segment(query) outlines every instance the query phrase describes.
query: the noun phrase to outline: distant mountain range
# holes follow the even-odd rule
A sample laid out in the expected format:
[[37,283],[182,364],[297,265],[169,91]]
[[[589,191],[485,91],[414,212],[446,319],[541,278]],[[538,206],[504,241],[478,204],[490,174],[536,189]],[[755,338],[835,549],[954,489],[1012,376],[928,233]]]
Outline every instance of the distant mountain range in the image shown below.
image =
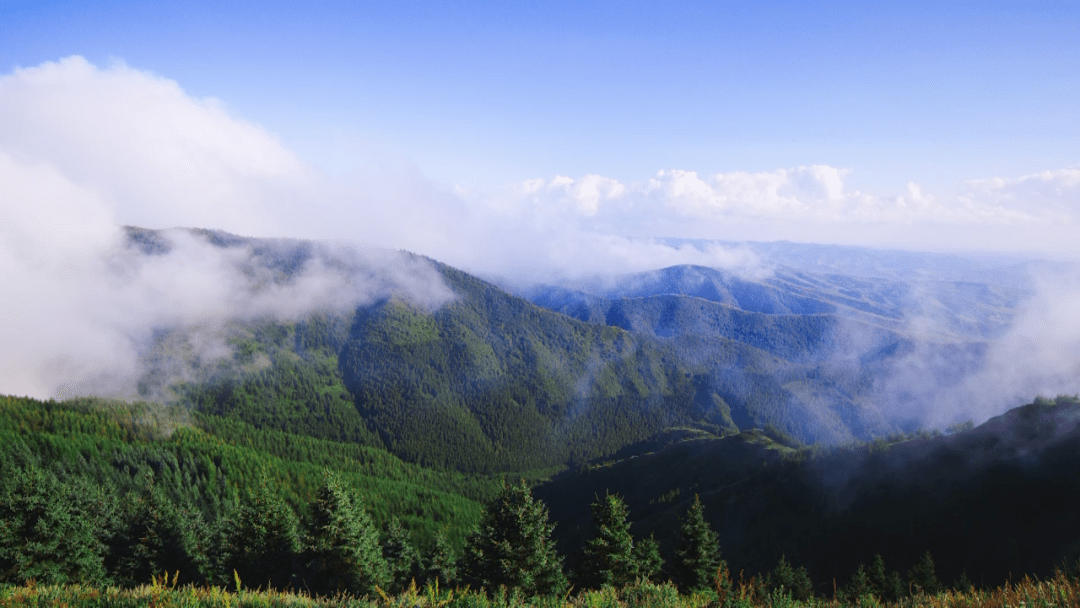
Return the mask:
[[[582,284],[532,287],[514,294],[459,270],[409,254],[393,254],[429,268],[451,298],[437,307],[419,303],[391,288],[375,300],[344,310],[325,310],[291,322],[265,317],[231,323],[229,342],[237,354],[175,384],[176,353],[184,353],[185,328],[161,328],[140,386],[145,395],[170,395],[197,408],[235,416],[253,424],[292,430],[300,423],[318,436],[382,445],[404,458],[425,464],[481,471],[541,469],[603,457],[673,426],[695,428],[716,435],[769,426],[799,442],[837,444],[915,430],[921,421],[892,415],[880,387],[899,361],[925,357],[927,378],[946,383],[978,367],[991,341],[1006,331],[1027,291],[997,284],[937,280],[924,273],[918,281],[818,273],[786,267],[752,276],[702,266],[678,266]],[[330,258],[321,246],[306,241],[253,239],[212,231],[188,231],[212,246],[238,252],[249,274],[262,267],[274,283],[290,284],[315,263],[370,277],[380,272],[347,257]],[[162,256],[170,250],[169,233],[131,228],[128,232],[133,253]]]
[[[998,584],[1012,573],[1045,573],[1080,556],[1080,525],[1071,512],[1080,495],[1074,472],[1080,464],[1080,401],[1073,397],[1041,398],[977,425],[957,417],[943,433],[923,428],[927,409],[950,413],[948,389],[978,378],[1033,296],[1011,261],[1000,271],[986,261],[821,247],[819,258],[798,266],[760,257],[755,269],[684,266],[563,284],[508,289],[419,255],[286,239],[255,239],[202,229],[162,231],[128,228],[126,245],[109,261],[122,273],[181,267],[193,259],[229,284],[209,293],[227,294],[231,318],[155,324],[141,348],[133,403],[91,397],[59,402],[0,397],[1,470],[44,466],[66,482],[81,476],[126,497],[152,472],[171,496],[223,525],[241,490],[270,485],[301,512],[312,499],[322,470],[340,471],[367,494],[381,523],[400,516],[426,547],[444,532],[458,547],[507,476],[543,481],[534,491],[550,510],[557,539],[572,568],[591,529],[591,503],[606,492],[619,493],[629,507],[635,537],[653,534],[670,565],[679,517],[698,494],[733,572],[765,573],[781,558],[806,567],[826,596],[879,553],[901,574],[931,551],[947,584],[969,573],[973,582]],[[812,255],[814,246],[776,244],[777,256]],[[832,271],[847,255],[859,260],[851,274]]]
[[940,253],[879,249],[853,246],[800,243],[786,241],[766,242],[666,238],[659,241],[675,247],[691,246],[703,250],[714,246],[749,252],[766,267],[786,267],[820,275],[840,274],[853,277],[907,281],[933,280],[938,281],[983,283],[1031,290],[1037,273],[1058,271],[1070,267],[1067,262],[1045,259],[1036,254],[982,253]]

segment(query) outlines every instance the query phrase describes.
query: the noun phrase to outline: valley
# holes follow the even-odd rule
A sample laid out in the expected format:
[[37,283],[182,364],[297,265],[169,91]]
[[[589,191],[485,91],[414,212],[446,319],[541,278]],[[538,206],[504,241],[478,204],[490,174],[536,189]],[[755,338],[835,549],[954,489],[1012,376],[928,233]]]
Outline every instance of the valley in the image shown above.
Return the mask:
[[[984,376],[1034,295],[1010,266],[1001,271],[958,266],[905,281],[898,271],[867,277],[867,258],[894,254],[860,251],[863,272],[847,275],[785,265],[756,270],[677,266],[651,272],[526,287],[503,287],[433,260],[403,252],[349,250],[306,241],[253,239],[210,230],[157,231],[128,227],[118,263],[134,268],[193,250],[222,256],[251,310],[215,324],[158,324],[141,347],[135,377],[71,385],[113,389],[54,401],[5,397],[0,408],[6,530],[27,524],[11,505],[34,482],[80,493],[92,484],[96,503],[81,506],[99,529],[87,535],[88,561],[40,569],[42,580],[92,579],[133,585],[148,573],[115,560],[131,549],[131,526],[146,516],[139,505],[167,504],[164,531],[178,557],[147,553],[159,566],[183,570],[182,582],[225,585],[247,535],[262,526],[288,540],[292,571],[246,570],[245,578],[276,587],[318,574],[312,561],[316,515],[332,478],[355,490],[383,541],[411,547],[406,571],[426,582],[438,577],[431,560],[463,555],[491,503],[522,478],[555,522],[552,536],[571,582],[585,580],[583,549],[595,531],[591,504],[610,493],[623,499],[636,543],[652,538],[664,568],[650,576],[678,578],[679,521],[698,496],[728,565],[771,581],[781,560],[802,567],[821,597],[877,557],[904,574],[930,551],[942,581],[997,585],[1019,571],[1045,577],[1080,558],[1080,534],[1070,510],[1080,496],[1074,480],[1080,402],[1065,395],[1024,404],[941,402]],[[36,571],[11,556],[0,559],[0,575],[19,583]],[[261,508],[279,519],[261,524],[251,519]],[[10,552],[17,537],[0,536]]]

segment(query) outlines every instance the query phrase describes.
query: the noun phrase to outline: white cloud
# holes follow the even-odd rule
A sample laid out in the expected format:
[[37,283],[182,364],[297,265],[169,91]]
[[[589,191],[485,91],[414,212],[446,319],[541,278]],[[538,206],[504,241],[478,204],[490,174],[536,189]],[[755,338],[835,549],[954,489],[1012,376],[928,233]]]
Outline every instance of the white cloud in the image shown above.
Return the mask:
[[1025,217],[1057,223],[1061,222],[1074,223],[1080,210],[1080,166],[1025,175],[1014,178],[994,178],[967,182],[969,190],[963,194],[961,200],[970,205],[1003,209]]
[[1016,225],[1072,221],[1072,209],[1080,203],[1080,169],[1068,169],[1017,178],[970,182],[969,192],[959,196],[941,196],[926,192],[918,183],[909,182],[901,194],[881,195],[848,189],[844,183],[848,170],[826,165],[814,165],[760,172],[731,172],[702,176],[694,171],[677,169],[663,170],[643,181],[626,184],[594,174],[576,180],[562,176],[549,180],[539,179],[521,183],[516,190],[529,200],[529,205],[503,204],[520,212],[556,214],[572,209],[578,217],[601,217],[615,225],[630,224],[629,214],[646,215],[661,223],[685,221],[720,222],[751,219],[821,223],[841,226],[851,224],[935,224],[943,226]]
[[[418,252],[472,271],[524,281],[643,270],[684,263],[754,270],[757,262],[740,250],[669,246],[647,237],[816,240],[878,244],[882,237],[896,238],[888,245],[926,246],[930,234],[940,242],[985,243],[989,229],[1005,244],[1018,226],[1028,231],[1024,244],[1043,243],[1054,226],[1057,246],[1074,246],[1073,225],[1080,192],[1080,168],[970,182],[961,197],[926,192],[914,181],[898,194],[873,194],[849,188],[847,169],[818,164],[755,172],[721,172],[709,175],[673,168],[631,183],[596,174],[537,179],[498,189],[440,187],[407,161],[362,168],[335,182],[303,162],[265,129],[233,116],[217,100],[191,98],[172,80],[122,65],[100,68],[74,57],[0,75],[0,278],[6,286],[0,341],[20,346],[0,355],[0,391],[38,394],[58,378],[79,378],[108,360],[118,374],[131,364],[136,342],[152,324],[197,321],[242,310],[292,314],[335,294],[344,277],[314,266],[294,291],[235,292],[237,252],[210,251],[192,243],[177,245],[176,255],[132,267],[116,266],[121,223],[148,227],[197,226],[248,234],[349,239]],[[390,282],[423,297],[431,276],[403,266]],[[359,298],[380,286],[356,282],[349,297]],[[433,290],[433,303],[446,296]]]
[[518,185],[517,190],[531,202],[540,211],[569,210],[579,215],[588,217],[597,215],[602,203],[618,200],[626,191],[626,187],[615,179],[593,174],[589,174],[577,180],[564,176],[557,176],[549,180],[539,179],[527,180]]
[[19,159],[51,165],[71,182],[90,189],[106,200],[121,222],[159,227],[182,225],[212,226],[240,232],[266,234],[281,230],[288,223],[275,215],[265,199],[278,199],[304,184],[308,172],[303,163],[262,128],[229,115],[218,100],[190,98],[174,81],[120,65],[101,70],[80,57],[17,70],[0,78],[0,149]]
[[139,372],[139,354],[156,329],[183,326],[200,328],[201,351],[211,358],[228,354],[222,322],[226,319],[263,317],[296,318],[313,309],[341,309],[395,293],[434,308],[453,296],[430,265],[399,254],[322,245],[290,281],[281,282],[256,269],[247,247],[222,249],[174,230],[168,234],[173,248],[165,255],[139,256],[124,247],[123,223],[155,228],[179,225],[223,229],[245,234],[293,235],[311,226],[303,200],[327,189],[309,183],[314,174],[264,129],[229,116],[217,101],[191,99],[172,81],[122,66],[101,70],[75,57],[0,76],[0,283],[6,287],[0,317],[0,392],[50,397],[61,385],[76,393],[88,386],[129,395]]

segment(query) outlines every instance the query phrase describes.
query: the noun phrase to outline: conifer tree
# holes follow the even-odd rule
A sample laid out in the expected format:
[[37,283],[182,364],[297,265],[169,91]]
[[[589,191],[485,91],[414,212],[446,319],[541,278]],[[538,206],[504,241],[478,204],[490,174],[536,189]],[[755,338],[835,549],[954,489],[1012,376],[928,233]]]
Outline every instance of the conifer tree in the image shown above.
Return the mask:
[[528,595],[548,595],[562,593],[567,587],[567,581],[562,570],[562,558],[557,555],[554,541],[550,538],[555,524],[549,524],[546,506],[533,497],[527,484],[522,479],[518,484],[506,485],[500,495],[486,507],[479,526],[469,537],[464,558],[467,576],[473,584],[492,590],[500,586],[518,589]]
[[681,520],[678,545],[676,551],[678,559],[675,566],[678,583],[685,590],[691,591],[710,588],[721,561],[719,539],[704,517],[699,495],[695,495],[694,502]]
[[324,483],[312,508],[311,533],[312,537],[311,560],[310,566],[319,591],[326,593],[346,591],[359,595],[373,593],[376,585],[385,586],[390,578],[389,568],[380,548],[378,532],[359,496],[347,490],[339,478],[328,472]]
[[292,509],[277,495],[270,490],[269,483],[264,473],[258,488],[250,495],[237,514],[236,528],[229,541],[229,562],[227,567],[229,572],[234,570],[246,586],[285,589],[298,582],[295,578],[299,572],[301,552],[299,521]]
[[99,487],[93,486],[80,478],[63,483],[51,471],[31,467],[15,469],[0,489],[0,581],[23,583],[31,579],[44,584],[61,584],[69,582],[100,584],[109,583],[103,558],[107,550],[105,541],[115,525],[115,501]]
[[592,504],[594,531],[594,536],[586,542],[584,551],[586,583],[593,587],[609,586],[622,587],[634,581],[638,575],[638,570],[628,516],[628,509],[621,497],[613,494],[608,494]]
[[926,551],[918,563],[909,570],[908,575],[909,582],[918,590],[924,593],[931,595],[936,594],[940,589],[940,584],[937,577],[935,565],[929,551]]
[[417,578],[420,564],[419,554],[413,545],[409,531],[402,526],[397,516],[393,516],[388,525],[382,547],[382,554],[388,565],[389,573],[389,585],[391,592],[398,593],[407,588],[413,580]]
[[659,548],[659,543],[652,534],[647,538],[642,538],[636,541],[634,549],[634,560],[637,566],[638,576],[643,579],[650,580],[655,576],[660,573],[663,568],[664,563]]
[[153,476],[147,475],[141,492],[131,495],[126,505],[127,512],[123,528],[114,540],[115,571],[121,583],[131,586],[148,583],[151,577],[166,572],[178,572],[185,584],[204,580],[208,570],[208,556],[209,534],[199,511],[182,509],[173,503],[155,483]]
[[876,596],[884,602],[896,602],[905,594],[906,590],[899,573],[895,571],[887,572],[883,559],[880,554],[875,554],[868,572],[869,579]]
[[[770,573],[768,577],[768,586],[774,590],[782,590],[791,595],[792,599],[803,600],[809,599],[813,592],[813,586],[805,567],[794,568],[786,559],[786,555],[782,555],[777,565]],[[867,579],[861,565],[858,572],[862,572],[863,579]]]
[[443,532],[440,530],[435,532],[433,544],[429,553],[424,561],[424,578],[427,583],[437,582],[440,587],[451,587],[457,580],[457,564],[458,558],[453,548]]
[[844,588],[842,594],[847,601],[853,604],[861,602],[863,598],[874,595],[874,589],[871,577],[867,572],[864,564],[859,564],[849,583]]

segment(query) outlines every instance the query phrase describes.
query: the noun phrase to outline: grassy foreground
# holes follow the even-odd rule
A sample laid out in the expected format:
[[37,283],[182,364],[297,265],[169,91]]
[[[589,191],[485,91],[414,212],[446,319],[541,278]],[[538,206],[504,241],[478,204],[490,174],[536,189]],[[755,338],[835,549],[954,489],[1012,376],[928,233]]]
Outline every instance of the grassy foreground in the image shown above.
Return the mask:
[[991,590],[948,591],[935,595],[914,595],[893,603],[883,603],[870,596],[854,600],[816,598],[806,601],[792,600],[788,595],[762,593],[752,584],[740,584],[722,596],[712,593],[680,595],[672,584],[641,583],[618,589],[608,588],[560,598],[524,598],[502,589],[493,594],[467,589],[442,590],[430,586],[422,590],[414,588],[395,596],[381,594],[377,597],[312,597],[306,594],[254,590],[228,591],[219,587],[173,586],[166,580],[155,580],[153,584],[127,589],[114,587],[102,588],[80,585],[53,585],[0,586],[0,606],[66,606],[71,608],[143,606],[209,608],[327,607],[334,606],[365,608],[506,608],[522,606],[560,608],[742,608],[775,607],[839,608],[844,606],[914,608],[1061,608],[1080,605],[1080,581],[1059,572],[1047,581],[1029,578]]

